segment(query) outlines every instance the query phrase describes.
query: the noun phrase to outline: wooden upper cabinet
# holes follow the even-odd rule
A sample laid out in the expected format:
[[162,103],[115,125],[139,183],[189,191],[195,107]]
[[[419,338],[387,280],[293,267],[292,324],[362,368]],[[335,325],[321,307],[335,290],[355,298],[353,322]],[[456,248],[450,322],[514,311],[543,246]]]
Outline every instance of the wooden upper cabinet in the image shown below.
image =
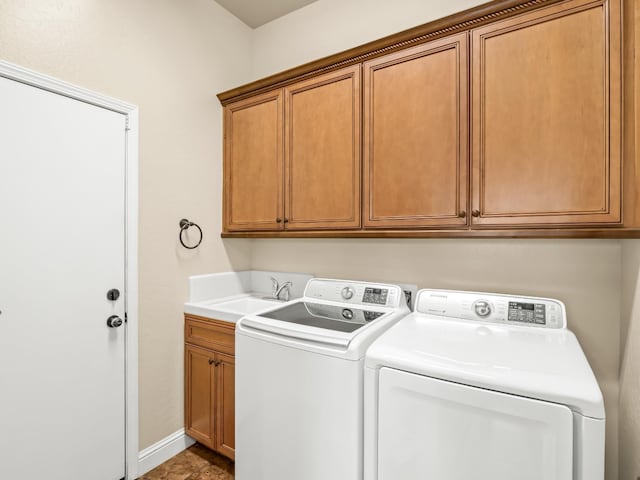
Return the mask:
[[573,0],[561,3],[472,30],[472,226],[529,226],[615,224],[621,221],[620,30],[620,1]]
[[282,143],[283,129],[283,120],[282,89],[230,104],[225,107],[224,192],[224,229],[230,231],[257,230],[281,230],[283,226],[283,147]]
[[454,227],[467,225],[468,157],[468,35],[463,33],[397,52],[365,63],[363,71],[364,77],[364,227]]
[[356,65],[294,84],[285,88],[285,213],[286,229],[325,229],[358,228],[360,224],[360,181],[361,159],[360,151],[361,129],[360,66]]

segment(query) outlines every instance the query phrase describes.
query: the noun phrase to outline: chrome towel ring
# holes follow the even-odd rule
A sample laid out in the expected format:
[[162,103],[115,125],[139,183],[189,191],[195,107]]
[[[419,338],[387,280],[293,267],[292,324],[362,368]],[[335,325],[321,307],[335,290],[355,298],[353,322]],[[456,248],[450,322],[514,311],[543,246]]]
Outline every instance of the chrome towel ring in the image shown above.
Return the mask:
[[[184,218],[180,220],[179,225],[180,226],[179,239],[182,246],[188,249],[194,249],[198,247],[201,243],[203,238],[203,234],[202,230],[199,225],[188,220]],[[189,246],[184,242],[183,237],[183,233],[191,227],[193,226],[197,228],[199,232],[200,237],[197,243],[193,246]]]

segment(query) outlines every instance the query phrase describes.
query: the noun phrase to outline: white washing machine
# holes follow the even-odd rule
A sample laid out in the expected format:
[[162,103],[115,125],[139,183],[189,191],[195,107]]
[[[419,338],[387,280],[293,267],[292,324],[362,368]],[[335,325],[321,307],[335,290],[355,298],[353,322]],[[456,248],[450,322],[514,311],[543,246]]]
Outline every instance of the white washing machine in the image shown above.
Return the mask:
[[409,312],[404,294],[398,286],[326,279],[311,279],[307,284],[303,298],[268,311],[242,318],[236,326],[236,433],[235,480],[361,480],[363,475],[363,420],[364,357],[366,350],[375,339]]
[[470,480],[603,480],[605,416],[602,395],[591,369],[574,334],[567,329],[565,308],[562,302],[551,299],[453,291],[421,290],[417,295],[415,312],[406,317],[378,338],[368,350],[365,363],[365,480]]

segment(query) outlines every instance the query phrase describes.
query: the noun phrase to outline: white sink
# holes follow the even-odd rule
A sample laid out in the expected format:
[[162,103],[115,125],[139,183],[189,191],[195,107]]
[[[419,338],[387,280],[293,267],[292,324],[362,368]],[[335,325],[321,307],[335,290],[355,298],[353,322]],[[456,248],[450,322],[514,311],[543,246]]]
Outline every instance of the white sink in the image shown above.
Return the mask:
[[215,310],[222,310],[245,315],[246,314],[257,312],[283,303],[280,301],[262,298],[250,297],[246,297],[224,302],[215,303]]
[[243,294],[230,297],[197,302],[189,302],[185,303],[185,313],[196,315],[211,319],[225,321],[235,323],[241,318],[246,315],[256,313],[282,305],[285,302],[272,299],[264,296],[266,294]]

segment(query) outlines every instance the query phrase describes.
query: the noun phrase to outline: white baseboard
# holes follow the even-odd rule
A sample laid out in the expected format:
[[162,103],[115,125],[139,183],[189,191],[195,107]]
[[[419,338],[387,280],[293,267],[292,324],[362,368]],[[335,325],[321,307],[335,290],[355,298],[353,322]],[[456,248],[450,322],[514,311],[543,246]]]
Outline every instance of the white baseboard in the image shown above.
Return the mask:
[[138,477],[153,469],[179,453],[194,444],[195,440],[185,434],[185,430],[181,429],[139,452],[138,459]]

